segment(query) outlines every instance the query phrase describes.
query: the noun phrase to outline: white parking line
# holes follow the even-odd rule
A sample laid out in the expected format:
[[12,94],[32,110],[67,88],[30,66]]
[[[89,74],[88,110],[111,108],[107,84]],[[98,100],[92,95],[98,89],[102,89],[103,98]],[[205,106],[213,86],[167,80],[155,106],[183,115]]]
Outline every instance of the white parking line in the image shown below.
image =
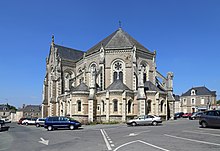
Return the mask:
[[112,150],[112,149],[104,133],[102,129],[100,129],[101,133],[106,144],[106,146],[108,150]]
[[203,130],[212,131],[216,131],[220,132],[220,129],[213,129],[203,128],[199,128],[197,129]]
[[137,141],[132,141],[121,145],[115,149],[113,150],[116,151],[121,148],[127,145],[138,142],[142,143],[155,148],[165,151],[170,151],[168,150],[155,145],[139,140],[135,140]]
[[191,131],[185,130],[182,132],[193,133],[197,134],[201,134],[204,135],[202,134],[207,135],[216,136],[220,137],[220,134],[217,134],[205,133],[201,131]]
[[190,141],[200,143],[207,144],[211,145],[220,146],[220,144],[209,142],[202,141],[193,139],[186,138],[174,136],[172,135],[164,134],[165,136],[174,138],[179,139]]

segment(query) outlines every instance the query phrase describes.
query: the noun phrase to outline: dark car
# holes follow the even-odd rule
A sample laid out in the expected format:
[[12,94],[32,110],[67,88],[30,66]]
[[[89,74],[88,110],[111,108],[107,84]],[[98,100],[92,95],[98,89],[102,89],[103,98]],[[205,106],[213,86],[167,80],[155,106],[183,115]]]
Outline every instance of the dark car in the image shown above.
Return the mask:
[[69,128],[71,130],[76,129],[80,127],[81,127],[81,123],[73,119],[68,117],[58,116],[54,116],[52,117],[47,117],[45,121],[44,127],[47,129],[49,130],[47,131],[51,131],[55,129],[62,128]]
[[0,131],[7,131],[9,128],[10,127],[5,125],[5,121],[4,120],[0,120]]
[[174,114],[174,115],[175,120],[177,118],[181,118],[184,113],[182,112],[178,112]]
[[190,120],[195,120],[200,118],[203,113],[204,115],[204,112],[195,112],[190,116],[189,117]]
[[199,124],[202,125],[200,126],[204,128],[209,127],[220,127],[220,110],[208,110],[210,111],[205,111],[203,115],[202,114],[199,120]]

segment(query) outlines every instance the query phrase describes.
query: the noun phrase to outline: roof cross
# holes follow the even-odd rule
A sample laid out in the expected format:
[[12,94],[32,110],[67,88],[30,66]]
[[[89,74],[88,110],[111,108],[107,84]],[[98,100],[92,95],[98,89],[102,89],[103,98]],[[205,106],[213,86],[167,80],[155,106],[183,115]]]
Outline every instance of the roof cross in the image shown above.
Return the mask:
[[119,28],[121,28],[121,21],[119,19]]

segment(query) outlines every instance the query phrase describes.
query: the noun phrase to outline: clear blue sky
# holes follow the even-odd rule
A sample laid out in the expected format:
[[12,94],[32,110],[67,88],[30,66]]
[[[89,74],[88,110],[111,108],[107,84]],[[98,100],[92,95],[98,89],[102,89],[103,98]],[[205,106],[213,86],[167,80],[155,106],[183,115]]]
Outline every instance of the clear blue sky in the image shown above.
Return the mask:
[[85,51],[113,32],[118,29],[118,21],[121,20],[123,29],[151,51],[157,50],[157,66],[159,71],[165,75],[169,71],[174,72],[174,93],[181,94],[189,89],[193,86],[206,86],[211,90],[216,90],[219,99],[220,85],[220,4],[220,0],[186,0],[182,1],[172,0],[136,0],[113,0],[109,1],[105,0],[81,0],[77,1],[69,0],[62,1],[50,0],[40,0],[36,1],[24,0],[15,1],[7,0],[0,2],[0,61],[0,103],[9,103],[18,107],[23,104],[41,104],[42,100],[42,87],[45,74],[45,60],[48,55],[51,39],[51,35],[55,34],[55,43],[69,47]]

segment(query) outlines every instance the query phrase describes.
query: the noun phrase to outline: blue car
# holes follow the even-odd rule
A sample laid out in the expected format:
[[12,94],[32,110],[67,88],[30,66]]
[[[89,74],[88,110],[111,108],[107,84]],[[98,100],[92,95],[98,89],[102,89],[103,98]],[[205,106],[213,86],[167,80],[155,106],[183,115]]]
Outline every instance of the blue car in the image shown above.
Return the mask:
[[70,130],[77,129],[80,127],[81,127],[81,123],[73,119],[68,117],[58,116],[54,116],[52,117],[47,117],[45,121],[44,127],[47,129],[49,130],[47,131],[51,131],[55,129],[64,128],[69,128]]

